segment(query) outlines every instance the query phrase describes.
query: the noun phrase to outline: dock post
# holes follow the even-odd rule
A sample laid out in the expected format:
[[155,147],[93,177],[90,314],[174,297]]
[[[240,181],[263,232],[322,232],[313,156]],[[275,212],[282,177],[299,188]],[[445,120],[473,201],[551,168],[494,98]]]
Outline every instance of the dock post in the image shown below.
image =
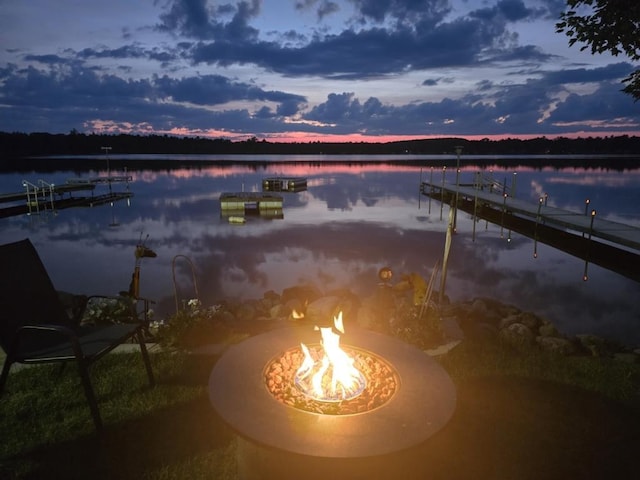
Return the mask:
[[431,191],[430,192],[428,203],[428,212],[430,215],[431,211],[431,202],[433,191],[433,172],[434,168],[432,167],[431,166],[430,173],[430,180],[429,182]]
[[534,252],[533,257],[537,259],[537,231],[540,218],[540,213],[543,201],[543,197],[539,197],[539,203],[536,217],[536,221],[534,229]]
[[[588,197],[585,201],[585,211],[584,215],[587,216],[588,214],[588,207],[590,203],[590,199]],[[583,231],[582,235],[583,239],[585,235]]]
[[455,202],[455,206],[453,222],[453,232],[455,233],[457,229],[457,215],[459,196],[459,187],[460,165],[460,154],[463,148],[462,146],[456,146],[455,149],[457,161],[456,159],[456,185]]
[[476,172],[474,180],[474,192],[475,190],[474,199],[473,222],[472,237],[472,241],[475,241],[476,226],[477,218],[477,203],[478,197],[477,192],[479,188],[479,185],[482,181],[480,172]]
[[503,230],[504,222],[504,218],[506,210],[506,204],[507,194],[505,191],[503,194],[503,205],[501,219],[501,225],[500,238],[504,238]]
[[440,209],[440,220],[442,221],[443,210],[444,194],[445,175],[446,171],[446,166],[443,166],[442,175],[442,182],[441,193],[440,204],[441,208]]
[[583,281],[588,281],[588,276],[587,272],[589,260],[590,248],[593,228],[593,224],[595,219],[596,213],[595,209],[591,211],[591,217],[589,233],[588,237],[587,250],[585,257],[585,266],[583,276]]
[[107,169],[107,178],[109,190],[109,193],[113,192],[112,191],[111,179],[110,168],[110,164],[108,152],[113,148],[109,146],[102,146],[101,149],[105,152],[105,156]]
[[423,183],[422,176],[423,170],[421,166],[420,171],[420,179],[419,186],[418,205],[418,209],[420,209],[421,205],[421,199],[423,188]]
[[449,220],[447,228],[443,258],[443,264],[441,274],[441,282],[439,294],[439,306],[441,309],[445,293],[446,279],[447,273],[448,259],[451,243],[452,231],[453,213],[453,209],[450,208],[449,213]]

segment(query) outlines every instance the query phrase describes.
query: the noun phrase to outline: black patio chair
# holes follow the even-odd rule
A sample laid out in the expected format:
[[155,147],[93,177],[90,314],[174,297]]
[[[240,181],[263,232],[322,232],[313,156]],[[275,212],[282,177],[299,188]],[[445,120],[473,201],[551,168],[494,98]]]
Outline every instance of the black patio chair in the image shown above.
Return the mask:
[[132,313],[129,323],[98,325],[81,325],[77,310],[73,318],[69,315],[36,250],[28,238],[20,241],[0,246],[0,344],[6,355],[0,378],[0,396],[3,392],[12,363],[35,364],[76,362],[96,430],[101,431],[103,426],[96,398],[89,375],[89,366],[120,345],[137,339],[151,388],[156,384],[142,333],[144,326]]

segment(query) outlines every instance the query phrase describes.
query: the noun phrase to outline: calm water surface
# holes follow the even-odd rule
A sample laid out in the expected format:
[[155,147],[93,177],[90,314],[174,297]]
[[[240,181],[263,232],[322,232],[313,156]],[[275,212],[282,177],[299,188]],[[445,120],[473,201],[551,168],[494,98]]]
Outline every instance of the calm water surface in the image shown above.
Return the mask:
[[[37,247],[57,289],[80,293],[114,293],[127,289],[135,261],[134,248],[141,237],[159,256],[142,261],[140,294],[157,300],[156,312],[159,317],[175,312],[175,301],[195,297],[189,258],[194,266],[200,299],[207,305],[226,297],[259,298],[270,288],[278,292],[295,284],[312,283],[324,291],[345,287],[365,296],[376,288],[378,268],[391,266],[397,279],[413,271],[428,279],[435,263],[442,260],[449,208],[418,194],[420,179],[440,181],[444,171],[439,163],[408,165],[348,162],[341,158],[328,163],[227,163],[199,168],[130,171],[132,199],[102,206],[61,210],[55,214],[25,215],[0,219],[0,241],[4,243],[29,237]],[[640,346],[640,284],[594,265],[588,266],[589,281],[582,281],[585,262],[539,243],[535,259],[533,240],[501,230],[501,226],[478,222],[472,239],[473,220],[468,214],[458,213],[458,232],[453,238],[445,293],[455,301],[486,295],[547,317],[567,334],[592,333]],[[539,197],[547,193],[549,205],[584,213],[586,198],[601,217],[640,227],[640,169],[610,170],[604,168],[522,167],[474,166],[462,161],[460,183],[470,183],[477,170],[516,187],[516,197],[537,203]],[[263,178],[277,176],[307,178],[307,190],[285,194],[281,219],[248,216],[245,225],[233,225],[221,213],[219,198],[223,192],[261,191]],[[103,176],[107,172],[80,172],[60,171],[53,173],[30,172],[0,175],[0,193],[23,191],[22,180],[60,184],[70,178]],[[445,181],[455,183],[455,168],[444,170]],[[98,186],[95,193],[106,193],[106,185]],[[112,189],[122,191],[126,186],[117,184]]]

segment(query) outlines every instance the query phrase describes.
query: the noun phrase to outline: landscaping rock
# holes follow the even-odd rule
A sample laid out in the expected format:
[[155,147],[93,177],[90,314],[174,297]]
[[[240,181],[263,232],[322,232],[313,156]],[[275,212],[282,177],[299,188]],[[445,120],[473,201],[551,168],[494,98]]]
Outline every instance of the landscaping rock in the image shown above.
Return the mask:
[[561,355],[574,355],[577,351],[576,346],[570,340],[563,338],[547,336],[539,336],[536,338],[536,342],[542,349],[542,350]]
[[500,330],[499,337],[511,345],[516,347],[525,346],[532,346],[535,342],[535,336],[529,327],[521,323],[514,323]]

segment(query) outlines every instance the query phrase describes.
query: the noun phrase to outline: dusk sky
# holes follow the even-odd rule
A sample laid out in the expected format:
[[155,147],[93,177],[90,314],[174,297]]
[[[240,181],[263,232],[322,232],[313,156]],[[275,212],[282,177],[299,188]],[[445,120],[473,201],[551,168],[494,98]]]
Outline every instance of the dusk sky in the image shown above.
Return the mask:
[[580,51],[580,44],[569,47],[568,38],[554,29],[566,4],[564,0],[242,0],[106,0],[0,0],[0,131],[68,133],[75,128],[78,132],[193,135],[240,140],[254,136],[269,141],[377,141],[452,136],[472,138],[640,135],[640,102],[621,92],[623,79],[638,67],[626,58]]

